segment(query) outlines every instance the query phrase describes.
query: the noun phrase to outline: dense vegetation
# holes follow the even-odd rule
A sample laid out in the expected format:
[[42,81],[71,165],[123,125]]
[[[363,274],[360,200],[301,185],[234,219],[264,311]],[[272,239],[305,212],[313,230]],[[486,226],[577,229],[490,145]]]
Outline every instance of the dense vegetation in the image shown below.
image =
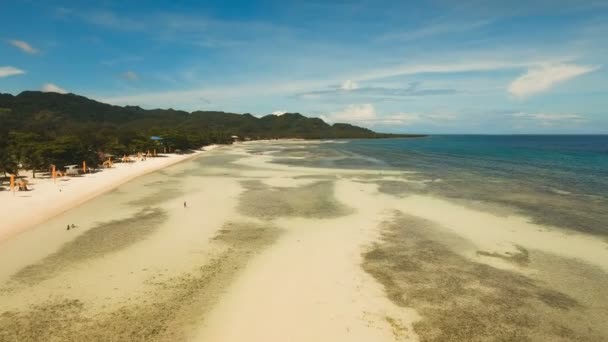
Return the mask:
[[[174,150],[188,150],[215,143],[231,143],[233,135],[255,139],[294,138],[315,139],[338,138],[379,138],[403,136],[397,135],[379,134],[367,129],[345,124],[330,125],[317,118],[308,118],[295,112],[279,116],[269,115],[259,118],[252,115],[210,111],[196,111],[191,113],[171,109],[165,110],[160,109],[146,110],[136,106],[121,107],[102,103],[77,95],[26,91],[18,95],[0,94],[0,172],[16,173],[19,164],[28,169],[43,170],[54,164],[60,167],[69,164],[77,164],[84,160],[90,165],[98,165],[101,152],[120,156],[156,148]],[[164,138],[159,142],[150,140],[151,135]]]

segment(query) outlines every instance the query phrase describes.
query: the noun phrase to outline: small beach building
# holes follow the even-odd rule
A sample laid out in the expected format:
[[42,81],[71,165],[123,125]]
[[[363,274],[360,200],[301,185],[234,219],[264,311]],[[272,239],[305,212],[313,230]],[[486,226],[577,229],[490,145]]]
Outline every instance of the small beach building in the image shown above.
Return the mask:
[[76,176],[80,174],[78,167],[78,165],[66,165],[65,167],[66,171],[66,175],[71,176]]
[[[155,145],[162,145],[162,142],[163,138],[158,136],[152,136],[149,138],[157,144]],[[156,149],[154,149],[154,153],[153,156],[156,156]],[[164,147],[164,150],[166,154],[166,147]]]

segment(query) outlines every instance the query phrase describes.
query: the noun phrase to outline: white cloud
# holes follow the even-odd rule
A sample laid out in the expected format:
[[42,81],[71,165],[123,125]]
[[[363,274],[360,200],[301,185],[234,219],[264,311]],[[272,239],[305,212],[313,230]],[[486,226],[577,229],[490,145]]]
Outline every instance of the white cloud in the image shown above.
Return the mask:
[[374,106],[371,104],[363,104],[357,105],[353,104],[348,106],[340,111],[333,112],[329,114],[328,119],[334,122],[372,122],[377,119],[377,115]]
[[373,104],[353,104],[339,111],[335,111],[321,117],[325,121],[332,123],[340,122],[351,123],[370,126],[383,125],[409,126],[418,123],[423,123],[438,124],[456,119],[456,115],[451,113],[433,113],[427,114],[403,112],[391,114],[378,114]]
[[424,118],[421,114],[417,113],[397,113],[395,114],[387,115],[383,117],[376,121],[376,124],[389,125],[393,125],[408,126],[413,124],[424,120]]
[[598,69],[598,67],[569,64],[553,64],[529,69],[526,73],[513,81],[508,88],[509,93],[517,97],[523,98],[532,95],[543,92],[548,90],[557,84]]
[[286,113],[287,113],[287,111],[281,110],[275,110],[277,111],[273,111],[271,114],[278,116],[282,115]]
[[575,120],[583,120],[584,116],[577,114],[553,114],[543,113],[539,113],[537,114],[533,114],[533,117],[540,120],[554,121]]
[[478,72],[502,70],[522,68],[542,64],[534,60],[518,61],[512,61],[508,62],[496,59],[498,60],[484,60],[461,62],[452,62],[427,64],[423,63],[417,64],[409,64],[397,65],[386,68],[373,69],[366,72],[356,79],[360,81],[386,78],[405,75],[412,75],[426,73],[430,73],[434,74],[443,73]]
[[0,78],[5,77],[16,75],[24,74],[26,72],[22,70],[11,66],[3,66],[5,67],[0,67]]
[[21,40],[9,40],[8,43],[12,45],[29,54],[37,54],[40,50],[36,49],[26,42]]
[[139,75],[136,73],[132,71],[126,71],[121,75],[124,79],[128,80],[133,81],[139,80]]
[[67,94],[69,92],[68,91],[52,83],[47,83],[43,85],[41,89],[44,92],[51,92],[63,94]]
[[[538,67],[545,64],[565,62],[569,58],[535,60],[531,59],[506,61],[495,58],[484,60],[473,60],[469,59],[465,62],[458,61],[442,63],[417,64],[415,63],[395,65],[385,68],[374,68],[345,74],[329,75],[325,78],[317,79],[278,80],[265,82],[265,87],[260,87],[258,82],[244,83],[236,85],[230,85],[207,87],[194,87],[189,89],[157,91],[127,94],[121,94],[117,96],[99,96],[99,100],[115,104],[121,104],[138,105],[150,107],[159,107],[176,106],[182,109],[186,108],[195,109],[200,97],[215,99],[241,96],[246,93],[250,96],[265,96],[285,94],[304,93],[299,98],[309,100],[319,100],[322,96],[318,94],[310,94],[305,92],[319,89],[338,84],[342,86],[349,83],[351,87],[359,82],[399,76],[426,73],[486,72],[500,70],[505,70]],[[357,77],[352,76],[357,73]]]
[[574,124],[578,124],[582,122],[586,121],[586,117],[582,115],[578,114],[570,113],[534,113],[519,112],[511,114],[511,116],[520,120],[531,120],[539,123],[543,126],[566,126]]
[[354,90],[359,88],[359,86],[357,82],[350,80],[346,80],[341,84],[340,89],[345,90]]

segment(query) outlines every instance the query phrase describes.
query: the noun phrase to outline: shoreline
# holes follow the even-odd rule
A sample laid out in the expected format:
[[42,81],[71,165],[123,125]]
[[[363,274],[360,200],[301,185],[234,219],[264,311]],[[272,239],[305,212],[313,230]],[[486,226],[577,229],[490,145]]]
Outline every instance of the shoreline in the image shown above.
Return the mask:
[[[605,323],[608,273],[605,242],[594,237],[537,224],[524,217],[462,206],[447,199],[411,193],[403,197],[380,191],[381,182],[398,177],[395,172],[305,167],[274,163],[279,158],[302,158],[301,152],[282,142],[276,144],[234,145],[136,179],[26,232],[0,246],[0,314],[0,339],[25,341],[53,340],[206,341],[389,341],[468,341],[478,336],[490,339],[518,340],[538,336],[540,340],[560,340],[562,331],[569,331],[570,340],[600,340],[608,334]],[[65,231],[65,221],[78,223],[77,230]],[[522,315],[533,324],[519,324]],[[306,148],[307,142],[294,142]]]
[[[219,146],[220,145],[209,145],[190,154],[179,155],[173,154],[160,154],[158,158],[148,158],[145,162],[139,161],[131,163],[118,163],[109,169],[102,169],[98,172],[78,177],[62,177],[53,182],[51,178],[28,178],[31,191],[21,192],[17,191],[13,194],[10,190],[0,192],[0,206],[12,215],[3,216],[0,226],[0,245],[15,236],[35,226],[78,206],[138,177],[196,157]],[[35,215],[28,209],[35,208]]]

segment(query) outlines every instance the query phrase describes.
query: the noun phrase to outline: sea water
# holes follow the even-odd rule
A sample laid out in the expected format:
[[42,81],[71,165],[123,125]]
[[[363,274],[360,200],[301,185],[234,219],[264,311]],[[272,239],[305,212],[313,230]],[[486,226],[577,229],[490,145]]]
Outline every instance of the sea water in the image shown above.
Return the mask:
[[345,168],[370,168],[416,172],[408,177],[425,182],[423,187],[414,187],[409,183],[392,182],[379,187],[391,193],[404,195],[420,193],[442,196],[469,204],[479,203],[492,204],[528,216],[537,223],[552,225],[602,235],[608,235],[608,135],[434,135],[420,138],[385,139],[336,141],[332,143],[319,144],[314,154],[302,159],[283,159],[278,161],[291,164]]

